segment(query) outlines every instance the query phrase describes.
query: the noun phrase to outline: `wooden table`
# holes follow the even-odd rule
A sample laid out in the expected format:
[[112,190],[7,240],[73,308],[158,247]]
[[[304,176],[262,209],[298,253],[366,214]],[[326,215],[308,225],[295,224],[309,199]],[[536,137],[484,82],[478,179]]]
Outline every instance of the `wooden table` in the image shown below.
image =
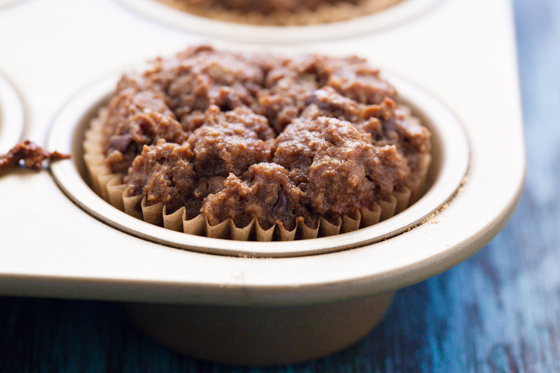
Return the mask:
[[293,366],[263,369],[226,367],[181,356],[158,345],[136,329],[118,304],[105,302],[0,297],[0,372],[309,372],[543,372],[560,371],[560,199],[560,33],[560,0],[514,0],[528,155],[528,168],[526,188],[517,211],[508,225],[490,244],[469,260],[432,279],[400,291],[385,321],[361,342],[346,350],[323,359]]

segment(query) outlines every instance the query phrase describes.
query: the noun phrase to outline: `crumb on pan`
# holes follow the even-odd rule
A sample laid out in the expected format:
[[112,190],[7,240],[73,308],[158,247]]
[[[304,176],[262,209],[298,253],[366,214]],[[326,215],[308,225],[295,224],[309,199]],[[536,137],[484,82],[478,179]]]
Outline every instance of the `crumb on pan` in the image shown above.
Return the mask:
[[51,161],[63,159],[68,159],[70,155],[60,153],[56,151],[52,152],[53,153],[47,151],[35,143],[29,140],[25,140],[14,146],[6,155],[0,155],[0,175],[5,174],[14,169],[21,166],[29,169],[40,170],[43,168],[43,164],[45,160]]

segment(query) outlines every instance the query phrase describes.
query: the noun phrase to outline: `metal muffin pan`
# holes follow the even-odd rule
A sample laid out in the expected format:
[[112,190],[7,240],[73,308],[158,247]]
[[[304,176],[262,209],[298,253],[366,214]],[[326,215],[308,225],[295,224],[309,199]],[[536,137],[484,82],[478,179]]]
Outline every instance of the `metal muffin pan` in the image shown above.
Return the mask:
[[265,44],[289,44],[310,42],[363,35],[402,23],[419,16],[443,0],[405,0],[381,11],[350,20],[330,23],[304,26],[266,26],[248,25],[220,21],[207,18],[188,13],[163,4],[155,0],[119,0],[124,5],[144,16],[157,22],[193,33],[235,41]]
[[17,92],[11,83],[0,73],[0,154],[3,154],[7,152],[20,140],[23,133],[25,117],[25,112],[23,104]]
[[128,215],[115,208],[96,195],[87,184],[82,145],[85,130],[98,108],[106,102],[108,96],[114,89],[119,76],[112,76],[93,85],[74,97],[60,112],[54,121],[47,143],[48,149],[55,149],[72,155],[73,162],[58,162],[51,166],[52,174],[63,191],[79,206],[97,218],[128,233],[159,243],[188,250],[225,255],[261,257],[278,257],[311,255],[348,249],[376,242],[403,232],[419,224],[448,201],[458,188],[466,175],[469,163],[469,149],[466,135],[457,119],[441,102],[421,88],[397,76],[389,76],[388,80],[395,86],[401,98],[432,132],[433,139],[432,160],[428,181],[428,190],[420,200],[399,214],[383,222],[353,232],[309,240],[298,240],[290,242],[244,242],[203,237],[176,232],[155,226]]
[[[422,16],[381,31],[346,39],[313,39],[325,41],[295,46],[296,52],[355,54],[368,58],[371,63],[405,78],[433,95],[458,118],[469,141],[470,153],[468,180],[451,203],[426,222],[413,229],[372,244],[323,254],[275,258],[250,258],[182,250],[128,234],[92,216],[66,196],[49,172],[8,174],[0,178],[0,194],[4,196],[0,213],[2,244],[0,266],[0,294],[125,301],[134,319],[155,338],[184,352],[211,359],[242,363],[279,363],[316,357],[343,347],[363,336],[384,315],[394,291],[445,271],[477,252],[498,233],[512,215],[522,190],[525,173],[525,157],[512,11],[510,0],[445,0]],[[1,67],[22,93],[28,110],[25,135],[39,143],[54,134],[48,127],[67,107],[68,100],[97,78],[130,63],[181,50],[185,46],[205,42],[204,38],[143,19],[113,0],[97,0],[86,7],[71,0],[26,1],[0,11],[0,33]],[[282,343],[274,356],[270,356],[272,336],[263,342],[263,330],[276,334]],[[204,350],[189,350],[189,332],[202,337]],[[231,318],[232,322],[222,336],[216,335],[215,321]],[[86,104],[86,108],[102,102],[108,90],[100,91]],[[77,127],[69,127],[63,142],[77,144],[70,133],[81,136]],[[339,344],[312,348],[319,335]],[[233,335],[238,337],[242,351],[223,345]],[[307,319],[318,321],[305,335],[303,328],[295,329]],[[343,339],[332,338],[334,326],[349,332]],[[38,51],[54,58],[35,59]],[[61,162],[75,168],[76,159]],[[260,357],[261,361],[249,361],[242,356]]]

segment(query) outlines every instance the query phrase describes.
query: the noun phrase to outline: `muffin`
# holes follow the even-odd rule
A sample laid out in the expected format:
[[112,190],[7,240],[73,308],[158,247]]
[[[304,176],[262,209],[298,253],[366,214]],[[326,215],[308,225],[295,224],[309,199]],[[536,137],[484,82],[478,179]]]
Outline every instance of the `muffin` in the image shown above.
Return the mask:
[[200,16],[230,22],[263,25],[304,25],[326,23],[347,20],[380,11],[398,3],[403,0],[157,0],[167,5]]
[[374,224],[403,210],[420,195],[430,161],[430,133],[407,108],[399,105],[397,91],[362,59],[357,57],[337,58],[316,55],[287,57],[264,54],[247,54],[216,50],[209,46],[192,47],[170,59],[157,58],[146,71],[124,73],[110,101],[93,121],[84,143],[86,160],[94,189],[114,206],[148,222],[188,233],[234,239],[287,240],[339,234]]

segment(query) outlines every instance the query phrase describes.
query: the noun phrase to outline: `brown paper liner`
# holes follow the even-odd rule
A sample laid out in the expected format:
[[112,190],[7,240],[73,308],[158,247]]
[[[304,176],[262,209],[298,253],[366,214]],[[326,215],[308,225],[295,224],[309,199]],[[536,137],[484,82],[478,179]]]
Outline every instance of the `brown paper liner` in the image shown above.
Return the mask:
[[164,205],[163,214],[163,224],[164,228],[171,230],[182,232],[184,228],[183,220],[187,220],[184,218],[185,214],[185,208],[183,207],[171,214],[167,214],[166,208]]
[[[408,205],[414,204],[424,193],[425,182],[427,177],[427,174],[431,160],[431,156],[429,154],[424,160],[423,159],[424,163],[422,168],[423,172],[419,174],[409,176],[407,182],[410,193]],[[421,123],[420,119],[412,115],[412,109],[408,106],[400,104],[397,109],[405,115],[408,122],[420,125]],[[401,212],[406,206],[402,207],[402,205],[395,213]],[[395,192],[396,195],[399,192]]]
[[327,23],[348,20],[381,11],[402,1],[403,0],[363,0],[357,5],[342,1],[332,4],[325,3],[318,6],[316,10],[311,10],[305,7],[297,8],[294,12],[284,11],[277,11],[266,15],[256,12],[242,12],[238,10],[226,9],[220,6],[214,6],[210,8],[187,4],[177,0],[158,0],[159,2],[183,11],[207,18],[228,22],[258,25],[282,26],[306,25]]
[[153,224],[175,231],[213,238],[229,239],[245,241],[249,240],[264,241],[286,241],[330,236],[353,231],[376,224],[389,218],[405,209],[411,204],[415,197],[421,195],[425,175],[420,175],[411,184],[415,189],[405,187],[391,195],[388,200],[375,203],[372,209],[363,208],[359,210],[355,217],[343,216],[334,224],[325,219],[320,217],[316,227],[310,227],[305,224],[303,217],[297,217],[295,229],[287,230],[280,221],[268,229],[262,228],[255,217],[246,227],[238,228],[230,218],[214,226],[210,225],[206,216],[201,214],[190,220],[186,220],[186,211],[184,207],[172,213],[167,213],[166,207],[162,202],[150,206],[145,195],[130,196],[127,186],[123,183],[120,175],[112,174],[110,168],[106,165],[101,142],[101,123],[105,120],[107,113],[105,109],[101,109],[98,117],[92,120],[91,127],[87,130],[83,144],[85,153],[84,157],[93,190],[110,204],[129,215]]
[[182,218],[183,228],[183,232],[189,234],[197,235],[202,236],[206,235],[207,227],[209,225],[205,216],[201,214],[194,218],[186,221],[186,213],[184,213]]

